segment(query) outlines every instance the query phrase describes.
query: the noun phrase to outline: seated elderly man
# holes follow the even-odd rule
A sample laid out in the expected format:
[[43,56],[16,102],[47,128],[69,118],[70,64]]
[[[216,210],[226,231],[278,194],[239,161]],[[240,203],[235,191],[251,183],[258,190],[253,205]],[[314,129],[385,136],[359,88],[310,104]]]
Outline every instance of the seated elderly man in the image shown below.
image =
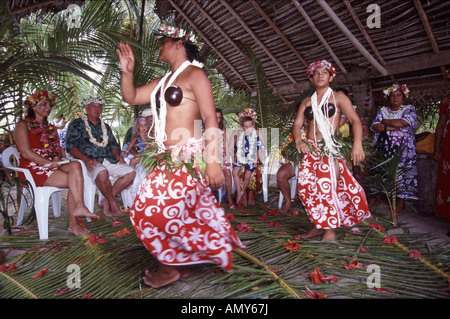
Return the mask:
[[88,175],[94,180],[97,187],[105,198],[100,203],[106,216],[120,216],[122,212],[115,200],[115,196],[132,184],[135,176],[135,172],[133,168],[125,163],[124,159],[120,155],[120,147],[116,140],[110,127],[100,118],[105,101],[94,97],[83,101],[86,112],[82,117],[74,120],[69,124],[66,135],[66,150],[74,157],[83,161],[88,171]]

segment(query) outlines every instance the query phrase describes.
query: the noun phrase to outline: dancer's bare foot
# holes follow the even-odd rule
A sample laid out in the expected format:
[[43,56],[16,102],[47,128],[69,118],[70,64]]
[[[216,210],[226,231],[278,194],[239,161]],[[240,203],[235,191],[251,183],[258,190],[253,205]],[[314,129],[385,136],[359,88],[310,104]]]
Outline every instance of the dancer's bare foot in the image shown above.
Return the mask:
[[322,241],[335,241],[335,233],[334,229],[327,229],[323,231]]
[[77,223],[77,224],[74,223],[73,225],[69,225],[68,230],[68,232],[73,234],[77,236],[80,235],[82,235],[90,233],[90,230],[86,227],[81,225]]
[[[177,269],[180,274],[181,279],[182,278],[186,278],[190,277],[191,273],[189,266],[179,266],[175,268]],[[145,270],[145,273],[146,277],[151,277],[153,273],[148,270]]]
[[302,239],[309,239],[316,236],[322,235],[324,232],[324,230],[323,229],[319,229],[313,228],[303,234],[301,236]]
[[178,280],[181,276],[181,274],[175,267],[166,265],[159,264],[161,265],[157,271],[152,273],[147,270],[145,272],[146,276],[142,277],[145,284],[150,286],[153,288],[159,288],[174,282]]

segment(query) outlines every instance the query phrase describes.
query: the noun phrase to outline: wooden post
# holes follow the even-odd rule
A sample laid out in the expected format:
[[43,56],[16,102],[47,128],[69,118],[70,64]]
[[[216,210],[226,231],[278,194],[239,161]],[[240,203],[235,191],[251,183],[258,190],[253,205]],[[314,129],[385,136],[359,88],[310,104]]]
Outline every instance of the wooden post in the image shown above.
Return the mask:
[[351,83],[353,96],[353,101],[357,107],[356,110],[357,114],[361,117],[365,116],[371,112],[374,106],[374,101],[372,91],[371,81],[369,79],[364,81],[357,81]]

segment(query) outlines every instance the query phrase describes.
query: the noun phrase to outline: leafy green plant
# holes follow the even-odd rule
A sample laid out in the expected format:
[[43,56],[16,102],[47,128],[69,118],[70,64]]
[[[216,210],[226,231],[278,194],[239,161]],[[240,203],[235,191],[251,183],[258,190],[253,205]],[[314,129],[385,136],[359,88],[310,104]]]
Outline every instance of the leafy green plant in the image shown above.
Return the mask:
[[370,165],[371,175],[365,182],[367,186],[374,194],[381,193],[386,196],[391,214],[394,226],[397,226],[396,203],[397,194],[401,189],[399,182],[400,177],[404,174],[404,169],[399,167],[403,154],[403,147],[398,147],[392,157],[387,158],[384,153],[380,151],[374,152],[370,159]]

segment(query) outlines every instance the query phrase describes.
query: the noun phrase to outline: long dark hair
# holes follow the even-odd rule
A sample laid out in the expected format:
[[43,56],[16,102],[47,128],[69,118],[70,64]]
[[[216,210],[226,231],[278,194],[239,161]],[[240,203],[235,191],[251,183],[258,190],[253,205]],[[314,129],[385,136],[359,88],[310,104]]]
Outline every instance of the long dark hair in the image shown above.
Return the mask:
[[204,62],[199,52],[198,46],[190,44],[190,43],[184,41],[180,38],[172,38],[173,42],[174,40],[175,42],[180,40],[183,41],[183,46],[184,46],[187,56],[190,62],[192,62],[195,60],[202,63]]

